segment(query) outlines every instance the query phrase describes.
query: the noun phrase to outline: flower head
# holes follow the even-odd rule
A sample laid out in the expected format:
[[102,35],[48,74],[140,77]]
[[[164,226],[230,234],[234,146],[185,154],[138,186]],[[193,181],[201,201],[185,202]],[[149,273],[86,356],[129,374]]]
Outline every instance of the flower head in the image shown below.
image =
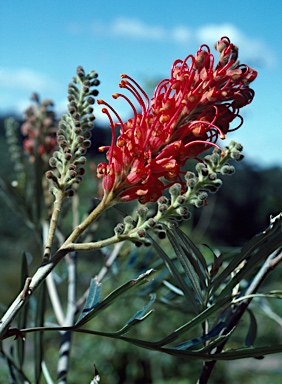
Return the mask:
[[[133,112],[132,118],[124,122],[113,108],[102,99],[97,102],[106,106],[102,110],[109,118],[112,131],[112,144],[108,147],[100,147],[101,151],[107,150],[107,157],[108,163],[100,163],[97,168],[98,177],[103,177],[103,186],[105,193],[112,192],[117,200],[124,201],[138,199],[142,204],[151,201],[156,201],[161,195],[163,190],[170,186],[172,182],[181,181],[182,168],[188,159],[195,158],[201,153],[213,146],[217,146],[218,138],[224,139],[226,134],[231,131],[230,124],[235,118],[239,118],[240,123],[235,129],[239,128],[242,124],[243,120],[239,113],[241,108],[250,103],[254,96],[254,92],[248,85],[257,77],[257,72],[244,64],[239,64],[238,57],[238,48],[226,37],[222,37],[214,48],[219,52],[219,59],[217,64],[208,46],[202,44],[195,56],[189,55],[183,60],[176,60],[173,64],[171,71],[170,78],[162,80],[157,86],[151,101],[145,92],[133,79],[126,75],[121,75],[122,79],[119,86],[129,91],[135,98],[139,105],[139,113],[129,98],[119,92],[113,95],[114,99],[122,97],[131,105]],[[116,139],[115,130],[116,126],[120,126],[120,134]],[[115,115],[118,121],[114,124],[110,111]]]

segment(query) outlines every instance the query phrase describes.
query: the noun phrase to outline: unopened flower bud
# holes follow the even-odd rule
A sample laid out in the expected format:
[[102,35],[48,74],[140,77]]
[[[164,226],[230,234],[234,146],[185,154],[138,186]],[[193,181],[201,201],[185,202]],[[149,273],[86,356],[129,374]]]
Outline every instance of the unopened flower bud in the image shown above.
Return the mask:
[[85,72],[82,66],[78,66],[77,69],[77,73],[78,77],[82,78],[81,79],[85,77]]
[[91,141],[87,139],[88,140],[84,140],[82,143],[83,148],[89,148],[91,145]]
[[52,156],[49,160],[49,163],[50,167],[55,168],[57,165],[58,160],[53,157]]
[[157,202],[159,205],[164,204],[168,204],[169,202],[169,201],[165,196],[161,196],[158,200]]
[[162,240],[166,238],[166,232],[164,231],[159,231],[161,232],[157,232],[159,233],[157,234],[160,240],[161,239]]
[[119,237],[119,236],[123,234],[124,230],[124,224],[120,223],[118,223],[116,227],[114,229],[115,235]]
[[95,103],[95,99],[92,97],[88,97],[87,102],[89,105],[93,105]]
[[142,228],[143,229],[139,229],[137,232],[138,237],[142,238],[146,237],[146,230]]
[[224,164],[226,165],[222,166],[221,170],[220,170],[223,176],[224,175],[230,175],[234,173],[235,171],[235,170],[234,166],[228,164]]
[[71,153],[67,153],[69,152],[65,153],[64,157],[66,161],[69,161],[72,157]]

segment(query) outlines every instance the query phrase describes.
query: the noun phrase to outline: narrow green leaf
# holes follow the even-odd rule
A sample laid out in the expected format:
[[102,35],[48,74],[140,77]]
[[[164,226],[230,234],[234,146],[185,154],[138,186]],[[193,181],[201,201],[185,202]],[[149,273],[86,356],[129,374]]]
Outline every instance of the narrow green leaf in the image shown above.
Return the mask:
[[89,291],[88,298],[87,296],[86,302],[82,311],[76,323],[77,324],[98,304],[100,299],[102,288],[102,284],[97,282],[97,278],[93,278],[91,281]]
[[207,345],[196,351],[199,352],[204,353],[209,353],[217,347],[227,342],[229,338],[236,328],[237,327],[233,327],[233,329],[229,332],[216,338],[215,340],[211,340]]
[[163,283],[166,287],[177,295],[179,296],[183,296],[184,295],[182,290],[181,290],[174,285],[169,282],[165,280],[164,279]]
[[152,310],[148,312],[148,310],[152,305],[155,302],[156,296],[155,294],[150,294],[151,298],[149,302],[143,309],[139,311],[129,320],[127,322],[118,332],[115,332],[116,335],[123,335],[127,333],[131,328],[137,324],[139,324],[143,321],[150,315],[153,313],[153,310]]
[[[27,254],[23,251],[22,260],[21,271],[21,275],[20,290],[24,287],[26,279],[28,276],[28,261]],[[25,342],[22,338],[18,338],[17,343],[17,356],[20,369],[21,368],[22,368],[24,360],[25,352]],[[29,306],[29,301],[28,301],[20,312],[18,318],[18,328],[21,329],[26,328],[27,321],[27,317]]]
[[184,350],[174,350],[170,348],[161,348],[160,350],[165,353],[178,357],[187,358],[195,360],[202,360],[206,361],[211,360],[234,360],[248,358],[259,358],[266,355],[277,353],[282,353],[282,345],[274,345],[272,346],[268,346],[253,348],[243,348],[235,350],[228,350],[220,353],[210,354],[194,351]]
[[122,336],[129,332],[130,329],[136,325],[141,323],[142,322],[154,312],[154,310],[151,310],[143,316],[139,318],[133,319],[128,323],[123,326],[120,330],[114,333],[117,336]]
[[156,250],[164,262],[166,266],[170,272],[175,282],[183,292],[187,300],[192,306],[194,310],[194,311],[197,315],[199,312],[199,308],[197,304],[195,296],[193,292],[188,286],[178,270],[175,266],[173,262],[169,257],[163,250],[159,245],[157,242],[155,242],[151,237],[150,241],[151,240],[153,246]]
[[247,309],[248,314],[249,312],[250,321],[249,328],[246,336],[245,343],[246,347],[250,347],[253,346],[254,343],[257,335],[257,322],[255,317],[252,311],[248,308]]
[[138,287],[139,285],[144,283],[147,279],[155,270],[151,269],[140,275],[137,279],[131,280],[121,286],[109,294],[105,299],[101,301],[92,308],[88,308],[88,313],[78,322],[76,323],[75,327],[80,327],[96,316],[97,314],[105,309],[115,302],[117,299],[121,297],[126,293]]
[[132,321],[136,319],[141,319],[148,310],[152,305],[155,302],[156,298],[156,294],[152,293],[150,296],[150,300],[147,305],[146,305],[140,310],[130,319],[128,321],[126,324],[128,324]]
[[[43,350],[44,352],[43,337],[43,332],[36,332],[34,335],[34,349],[35,357],[34,355],[35,375],[35,384],[39,384],[42,372]],[[44,281],[39,288],[38,296],[37,301],[35,313],[35,327],[43,327],[44,323],[44,317],[46,305],[46,286]]]
[[173,231],[175,232],[180,236],[184,245],[186,249],[190,249],[190,251],[194,258],[200,263],[205,274],[204,277],[208,277],[208,268],[205,257],[203,255],[198,248],[188,236],[187,234],[186,234],[178,228],[177,228]]
[[172,245],[176,254],[176,255],[180,262],[186,275],[189,279],[195,293],[196,297],[197,297],[201,304],[203,304],[203,299],[204,301],[202,290],[200,286],[200,279],[188,257],[182,246],[180,236],[177,236],[175,233],[168,231],[167,236],[168,234],[168,238]]
[[205,335],[197,338],[194,338],[190,340],[183,342],[180,344],[179,344],[172,348],[174,349],[183,350],[187,350],[197,345],[205,342],[210,340],[210,339],[219,335],[219,334],[226,325],[225,322],[221,322],[215,326],[212,330]]

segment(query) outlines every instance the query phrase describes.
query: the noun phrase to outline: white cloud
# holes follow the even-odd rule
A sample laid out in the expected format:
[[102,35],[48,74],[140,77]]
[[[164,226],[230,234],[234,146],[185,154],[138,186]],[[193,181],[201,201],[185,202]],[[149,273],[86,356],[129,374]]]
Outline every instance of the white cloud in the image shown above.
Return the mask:
[[192,31],[187,27],[183,26],[178,26],[174,28],[173,28],[171,32],[171,38],[177,42],[187,44],[187,42],[191,39],[192,35]]
[[25,68],[20,68],[13,70],[8,69],[4,68],[0,68],[0,84],[1,88],[17,89],[31,92],[54,91],[59,88],[59,84],[44,74]]
[[149,25],[137,19],[121,18],[117,18],[110,27],[110,32],[116,35],[124,36],[134,38],[156,39],[157,40],[163,39],[167,36],[167,32],[164,27],[159,26],[155,26]]

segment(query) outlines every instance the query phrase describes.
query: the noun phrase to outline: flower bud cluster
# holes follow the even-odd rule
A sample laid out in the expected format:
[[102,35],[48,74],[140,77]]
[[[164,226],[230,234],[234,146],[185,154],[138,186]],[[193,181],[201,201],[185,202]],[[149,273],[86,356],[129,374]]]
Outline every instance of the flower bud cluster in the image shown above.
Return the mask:
[[157,201],[157,212],[154,217],[148,218],[148,207],[142,206],[137,209],[137,221],[130,216],[125,217],[124,222],[117,225],[115,229],[115,233],[120,239],[124,239],[130,240],[137,245],[143,244],[150,245],[150,239],[148,232],[155,233],[161,239],[166,236],[166,230],[172,229],[176,227],[184,220],[188,220],[191,216],[189,209],[189,205],[193,205],[199,207],[206,205],[208,192],[215,193],[222,186],[222,180],[218,178],[218,174],[225,175],[231,175],[235,171],[234,167],[227,162],[230,158],[238,161],[243,158],[242,152],[243,146],[233,141],[223,151],[218,148],[214,149],[212,154],[205,157],[202,162],[196,165],[196,173],[192,172],[187,172],[185,176],[186,185],[183,183],[175,183],[169,189],[170,199],[162,195]]
[[218,148],[214,149],[212,154],[205,156],[203,162],[196,165],[197,174],[190,172],[186,173],[185,177],[187,189],[184,195],[185,197],[186,203],[195,205],[196,207],[200,207],[206,204],[206,200],[208,196],[208,192],[213,193],[217,192],[222,184],[222,180],[218,178],[218,174],[225,175],[232,175],[235,171],[235,167],[227,162],[231,159],[238,161],[242,160],[243,158],[242,152],[243,148],[241,144],[231,141],[229,146],[225,147],[224,151]]
[[135,221],[132,216],[126,216],[123,221],[123,223],[119,223],[114,229],[115,235],[121,239],[125,239],[130,240],[137,246],[141,246],[143,244],[148,247],[151,243],[150,239],[148,236],[149,232],[157,234],[160,239],[165,238],[166,234],[163,225],[155,220],[155,218],[148,218],[148,208],[145,206],[141,206],[136,210],[137,218]]
[[25,121],[21,127],[21,131],[24,137],[23,144],[24,150],[29,156],[30,163],[34,163],[37,157],[41,159],[43,164],[43,168],[47,168],[50,155],[55,149],[57,145],[56,137],[57,125],[55,112],[53,111],[54,103],[48,99],[41,101],[38,94],[34,93],[31,98],[34,103],[25,112]]
[[84,156],[91,145],[91,131],[93,128],[93,123],[95,118],[93,112],[94,110],[92,106],[95,101],[94,97],[98,95],[98,91],[94,88],[99,85],[98,75],[95,71],[91,71],[88,75],[80,65],[77,69],[77,74],[68,87],[68,114],[64,114],[61,118],[57,133],[58,150],[54,152],[49,161],[49,165],[53,169],[46,172],[46,177],[52,181],[53,185],[50,190],[55,194],[58,189],[62,189],[67,197],[71,197],[74,193],[73,184],[78,184],[82,181],[82,177],[85,172],[84,166],[86,162],[86,157]]

